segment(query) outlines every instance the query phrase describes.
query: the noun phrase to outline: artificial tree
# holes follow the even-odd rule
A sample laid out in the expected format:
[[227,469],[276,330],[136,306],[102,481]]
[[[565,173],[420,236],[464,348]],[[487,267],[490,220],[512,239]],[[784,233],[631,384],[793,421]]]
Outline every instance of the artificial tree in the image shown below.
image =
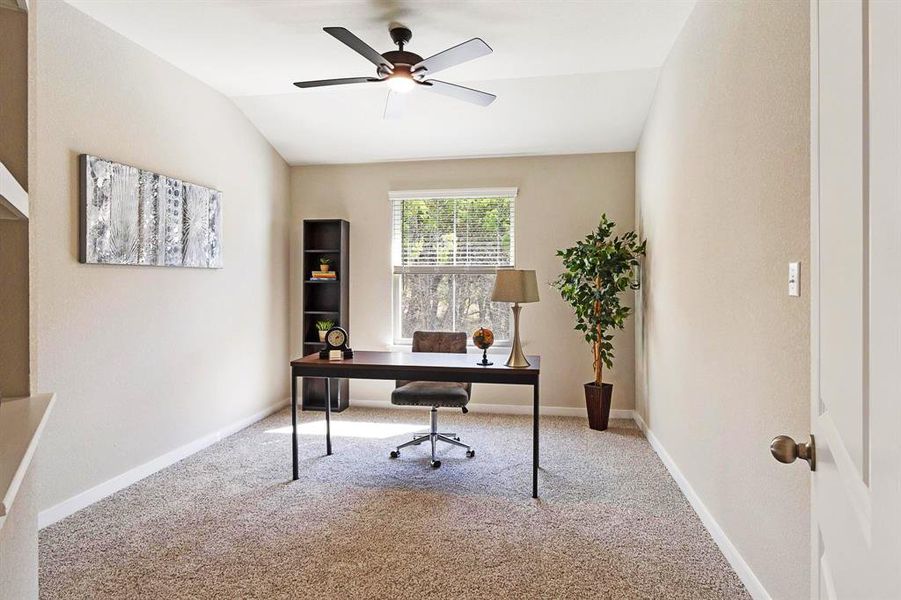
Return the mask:
[[[562,260],[564,271],[552,284],[560,293],[562,297],[574,310],[576,318],[575,329],[583,333],[584,338],[591,346],[593,355],[594,381],[586,385],[586,401],[590,403],[591,397],[600,391],[604,391],[603,427],[591,427],[605,429],[609,415],[610,398],[613,386],[602,382],[603,367],[612,368],[614,355],[612,330],[623,328],[632,308],[621,305],[621,294],[628,289],[638,289],[637,267],[641,256],[645,255],[646,245],[633,230],[620,235],[613,235],[616,224],[603,214],[596,229],[573,247],[556,251]],[[597,390],[589,389],[593,385]]]

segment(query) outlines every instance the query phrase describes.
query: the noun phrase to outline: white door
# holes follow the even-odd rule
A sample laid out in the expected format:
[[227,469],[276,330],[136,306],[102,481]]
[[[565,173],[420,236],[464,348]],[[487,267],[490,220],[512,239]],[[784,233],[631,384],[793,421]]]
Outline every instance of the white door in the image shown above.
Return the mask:
[[812,528],[812,598],[901,599],[901,15],[901,3],[896,0],[812,0],[811,5],[811,176],[811,246],[812,368],[811,428],[815,439],[816,469],[811,473]]

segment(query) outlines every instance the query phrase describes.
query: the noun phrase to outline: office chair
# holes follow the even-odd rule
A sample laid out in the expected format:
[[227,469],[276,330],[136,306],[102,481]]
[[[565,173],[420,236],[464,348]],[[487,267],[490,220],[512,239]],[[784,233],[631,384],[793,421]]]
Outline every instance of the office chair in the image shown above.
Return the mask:
[[[439,407],[461,408],[464,413],[468,412],[466,406],[471,398],[471,383],[416,381],[406,381],[398,380],[391,396],[391,404],[409,406],[430,406],[430,431],[415,434],[413,440],[403,443],[390,453],[390,458],[399,458],[401,448],[421,444],[429,440],[431,447],[431,466],[438,469],[442,462],[436,458],[436,446],[438,441],[465,448],[467,457],[471,458],[475,456],[475,451],[469,446],[460,442],[456,433],[438,432],[437,411]],[[412,352],[433,352],[466,353],[467,335],[461,332],[438,332],[416,331],[413,336]]]

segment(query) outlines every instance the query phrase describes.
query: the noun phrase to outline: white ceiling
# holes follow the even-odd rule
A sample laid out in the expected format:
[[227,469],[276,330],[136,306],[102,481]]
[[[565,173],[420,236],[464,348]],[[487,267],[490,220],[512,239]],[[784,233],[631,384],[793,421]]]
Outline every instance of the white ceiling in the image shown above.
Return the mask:
[[[480,0],[429,1],[373,0],[67,0],[72,5],[233,99],[290,164],[346,163],[458,157],[630,151],[636,147],[655,88],[658,72],[696,0],[598,0],[594,1]],[[437,78],[494,93],[499,98],[487,109],[421,90],[411,92],[403,119],[382,120],[387,89],[378,84],[299,90],[292,81],[374,75],[373,65],[321,30],[325,26],[345,26],[381,53],[394,48],[386,27],[394,20],[411,27],[414,36],[407,49],[426,57],[473,37],[482,37],[494,50],[494,54],[445,70]]]

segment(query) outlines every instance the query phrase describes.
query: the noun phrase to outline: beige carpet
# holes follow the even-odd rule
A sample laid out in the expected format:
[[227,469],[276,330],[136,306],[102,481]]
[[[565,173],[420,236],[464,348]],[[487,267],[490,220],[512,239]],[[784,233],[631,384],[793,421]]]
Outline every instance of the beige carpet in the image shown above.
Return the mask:
[[[747,598],[748,594],[644,438],[631,422],[616,422],[608,432],[590,431],[583,419],[543,417],[541,500],[530,499],[530,418],[442,411],[442,430],[454,430],[476,447],[476,458],[466,459],[461,449],[442,448],[442,468],[429,469],[426,446],[405,450],[397,461],[387,458],[390,448],[427,422],[427,411],[352,409],[336,416],[335,456],[325,457],[321,435],[301,435],[301,481],[290,483],[290,412],[285,410],[44,530],[39,541],[41,599],[112,598],[492,598]],[[322,413],[303,413],[304,430],[312,430]]]

